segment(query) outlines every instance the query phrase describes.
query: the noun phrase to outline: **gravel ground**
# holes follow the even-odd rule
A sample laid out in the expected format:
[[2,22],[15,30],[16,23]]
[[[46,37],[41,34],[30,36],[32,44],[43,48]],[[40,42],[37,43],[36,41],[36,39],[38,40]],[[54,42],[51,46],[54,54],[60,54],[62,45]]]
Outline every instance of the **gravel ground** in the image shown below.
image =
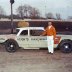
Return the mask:
[[72,72],[72,53],[66,54],[62,53],[59,51],[55,51],[53,55],[47,53],[47,50],[27,50],[19,49],[17,52],[13,53],[9,53],[5,51],[4,46],[1,46],[0,44],[0,72]]

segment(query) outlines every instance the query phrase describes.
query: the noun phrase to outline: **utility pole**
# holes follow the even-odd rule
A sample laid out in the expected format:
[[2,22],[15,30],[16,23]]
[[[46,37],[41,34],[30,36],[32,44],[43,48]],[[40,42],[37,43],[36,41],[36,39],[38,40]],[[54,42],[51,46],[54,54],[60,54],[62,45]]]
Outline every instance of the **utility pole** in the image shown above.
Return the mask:
[[11,6],[11,32],[13,35],[13,7],[12,6],[14,2],[14,0],[10,0]]

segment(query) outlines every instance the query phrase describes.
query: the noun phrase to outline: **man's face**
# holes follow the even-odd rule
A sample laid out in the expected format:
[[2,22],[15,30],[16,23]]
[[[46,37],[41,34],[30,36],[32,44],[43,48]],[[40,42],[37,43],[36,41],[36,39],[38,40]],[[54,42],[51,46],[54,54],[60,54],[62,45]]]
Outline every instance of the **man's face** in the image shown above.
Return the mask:
[[51,26],[52,24],[52,22],[48,22],[48,26]]

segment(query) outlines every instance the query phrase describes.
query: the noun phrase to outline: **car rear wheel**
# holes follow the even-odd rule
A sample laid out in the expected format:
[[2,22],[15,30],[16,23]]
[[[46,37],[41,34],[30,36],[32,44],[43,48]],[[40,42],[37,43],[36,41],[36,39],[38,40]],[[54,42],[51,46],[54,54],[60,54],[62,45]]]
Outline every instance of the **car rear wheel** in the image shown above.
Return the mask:
[[11,52],[15,52],[19,47],[16,41],[12,39],[10,39],[6,41],[5,45],[6,51]]
[[72,50],[72,41],[70,40],[62,40],[60,44],[59,45],[60,50],[64,53],[70,53]]

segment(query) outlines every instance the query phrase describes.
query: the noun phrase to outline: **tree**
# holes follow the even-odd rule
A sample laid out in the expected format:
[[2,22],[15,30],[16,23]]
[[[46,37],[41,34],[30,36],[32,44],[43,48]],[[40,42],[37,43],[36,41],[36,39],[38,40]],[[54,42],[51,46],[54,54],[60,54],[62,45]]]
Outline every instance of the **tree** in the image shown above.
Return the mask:
[[68,18],[68,20],[72,20],[72,16],[68,16],[67,20]]
[[6,14],[2,7],[0,5],[0,18],[3,17],[5,16],[3,15],[7,15]]
[[[21,18],[17,15],[13,14],[13,19],[19,19]],[[11,19],[11,15],[10,16],[9,14],[7,18]]]
[[40,13],[38,9],[34,8],[33,7],[30,11],[30,17],[35,18],[39,18],[40,17]]
[[57,20],[61,20],[61,15],[58,13],[56,13],[56,18]]
[[50,19],[54,19],[53,13],[49,12],[50,13],[46,13],[46,18]]
[[17,12],[19,16],[23,19],[23,15],[24,17],[23,12],[23,6],[19,6],[17,9]]
[[5,13],[2,7],[0,5],[0,15],[4,15]]
[[17,9],[17,14],[22,18],[27,17],[25,18],[32,17],[30,18],[35,17],[33,18],[37,17],[40,17],[40,13],[38,9],[35,8],[30,6],[31,5],[26,5],[22,6],[19,6]]

